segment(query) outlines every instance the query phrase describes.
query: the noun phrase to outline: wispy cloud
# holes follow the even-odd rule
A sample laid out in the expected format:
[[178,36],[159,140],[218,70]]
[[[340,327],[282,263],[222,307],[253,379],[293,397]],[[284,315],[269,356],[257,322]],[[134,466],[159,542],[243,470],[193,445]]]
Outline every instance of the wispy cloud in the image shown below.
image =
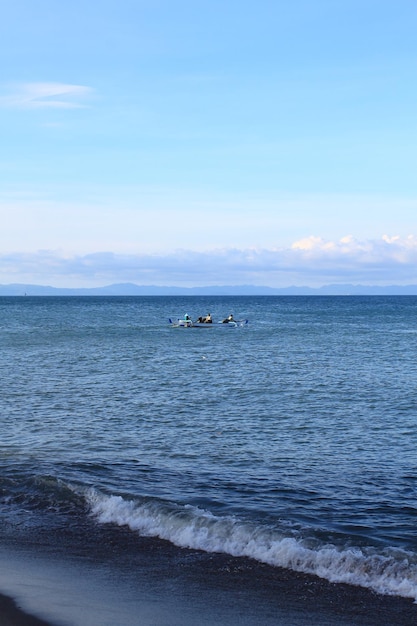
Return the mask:
[[28,109],[51,108],[67,109],[80,108],[86,106],[86,99],[91,96],[94,90],[90,87],[86,86],[53,82],[33,82],[16,84],[3,89],[4,95],[0,96],[0,104],[7,107],[22,108]]
[[201,252],[182,250],[166,255],[99,253],[74,256],[66,256],[53,251],[19,254],[4,254],[0,256],[0,282],[30,282],[63,286],[103,285],[113,282],[133,282],[144,285],[175,285],[184,286],[252,284],[276,287],[294,285],[318,286],[336,282],[384,285],[395,284],[417,283],[417,236],[398,237],[386,235],[377,240],[360,241],[350,236],[344,237],[337,241],[328,241],[318,237],[310,237],[297,241],[289,248],[269,249],[223,249]]

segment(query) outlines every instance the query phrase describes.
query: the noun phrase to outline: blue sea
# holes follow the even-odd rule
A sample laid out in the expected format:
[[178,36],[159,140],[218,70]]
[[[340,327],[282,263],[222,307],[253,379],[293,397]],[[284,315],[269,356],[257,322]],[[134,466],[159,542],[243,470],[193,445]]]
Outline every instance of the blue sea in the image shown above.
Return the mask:
[[[332,588],[366,589],[374,594],[417,600],[417,297],[29,297],[0,297],[0,540],[5,549],[31,549],[34,554],[100,563],[114,573],[123,560],[125,581],[133,569],[146,566],[155,580],[176,580],[187,567],[202,584],[216,566],[227,586],[227,570],[236,583],[240,564],[255,577],[284,571],[330,583]],[[177,328],[168,322],[189,314],[193,320],[210,312],[215,323],[207,328]],[[231,313],[241,322],[235,327],[216,323]]]

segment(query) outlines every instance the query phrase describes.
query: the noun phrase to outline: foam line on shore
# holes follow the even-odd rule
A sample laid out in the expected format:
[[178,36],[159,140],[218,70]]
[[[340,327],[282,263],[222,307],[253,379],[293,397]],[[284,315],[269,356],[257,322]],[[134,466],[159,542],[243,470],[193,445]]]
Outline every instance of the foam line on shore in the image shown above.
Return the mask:
[[92,513],[100,523],[111,523],[128,527],[144,536],[159,537],[181,547],[203,550],[207,552],[221,552],[234,556],[250,557],[260,562],[318,576],[331,582],[352,584],[372,589],[383,594],[396,595],[417,600],[417,563],[413,562],[413,555],[397,549],[364,548],[315,543],[291,536],[287,536],[280,530],[259,526],[230,517],[219,517],[196,507],[179,505],[157,500],[128,500],[120,496],[104,495],[95,490],[89,490],[86,495]]

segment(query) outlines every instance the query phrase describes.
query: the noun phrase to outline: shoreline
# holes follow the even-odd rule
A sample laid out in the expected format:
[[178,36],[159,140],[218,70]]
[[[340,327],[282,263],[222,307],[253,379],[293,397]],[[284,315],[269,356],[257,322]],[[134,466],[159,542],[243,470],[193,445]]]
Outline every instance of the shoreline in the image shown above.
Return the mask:
[[[150,612],[148,606],[140,607],[141,601],[137,607],[137,622],[130,619],[120,621],[119,626],[192,626],[197,618],[203,626],[226,626],[235,620],[244,626],[380,626],[390,623],[399,626],[415,626],[417,614],[416,604],[407,607],[407,600],[388,596],[375,596],[375,605],[366,607],[361,597],[355,606],[348,606],[343,589],[331,603],[319,596],[317,604],[314,603],[314,594],[309,599],[306,607],[306,595],[315,593],[310,589],[306,589],[303,596],[299,596],[300,605],[297,609],[295,605],[294,588],[288,596],[282,589],[278,595],[275,610],[269,610],[269,620],[263,610],[258,617],[255,612],[244,613],[246,601],[240,606],[244,590],[236,593],[235,597],[231,598],[234,609],[225,613],[216,611],[213,614],[205,603],[200,606],[201,613],[198,617],[198,607],[194,607],[194,611],[176,612],[169,611],[164,599],[160,599],[161,606],[155,605]],[[23,609],[16,600],[0,591],[0,626],[58,626],[63,623],[73,626],[83,626],[83,621],[68,619],[68,614],[58,619],[47,620]],[[99,626],[103,623],[102,616],[98,615],[96,620],[90,616],[87,623]],[[217,598],[213,595],[212,602],[216,602]]]
[[381,595],[364,588],[345,584],[330,583],[318,577],[263,565],[246,558],[237,558],[217,553],[206,553],[177,548],[161,540],[136,539],[127,531],[121,530],[127,545],[136,549],[126,551],[124,556],[111,545],[112,529],[107,527],[99,530],[95,539],[102,545],[93,559],[50,551],[39,545],[33,550],[0,549],[0,625],[5,626],[120,626],[192,626],[196,623],[206,626],[227,626],[237,622],[242,626],[381,626],[388,624],[399,626],[415,626],[417,622],[417,604],[407,598]]
[[18,605],[14,599],[0,592],[0,620],[1,626],[56,626],[50,622],[45,621],[22,610]]

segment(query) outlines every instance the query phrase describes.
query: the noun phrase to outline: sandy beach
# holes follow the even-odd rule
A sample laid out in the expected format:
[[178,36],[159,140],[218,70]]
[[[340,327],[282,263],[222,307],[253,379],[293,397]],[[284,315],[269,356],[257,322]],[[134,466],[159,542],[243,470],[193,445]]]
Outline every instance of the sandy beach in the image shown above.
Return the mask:
[[10,598],[1,594],[0,595],[0,620],[1,626],[54,626],[49,623],[30,615],[19,609],[14,601]]
[[[275,624],[279,626],[306,626],[310,625],[325,626],[385,626],[389,624],[400,626],[414,626],[417,618],[417,606],[412,607],[406,602],[378,598],[374,605],[355,607],[339,604],[331,606],[333,603],[326,604],[320,601],[320,606],[316,607],[309,612],[305,608],[300,610],[285,606],[285,598],[281,597],[280,602],[280,609],[266,621],[262,610],[258,618],[255,611],[253,615],[243,615],[237,607],[235,618],[231,623],[218,616],[216,618],[210,617],[210,612],[201,615],[201,624],[221,625],[236,623],[257,626],[265,624]],[[0,626],[58,626],[58,623],[47,621],[29,614],[18,607],[14,600],[0,593]],[[136,621],[122,622],[123,626],[179,626],[190,623],[189,616],[184,615],[184,622],[179,615],[162,616],[156,611],[154,618],[141,615],[140,611]],[[76,626],[83,626],[81,622],[72,622]],[[100,626],[100,619],[95,623]]]
[[65,561],[31,555],[15,554],[0,555],[0,589],[5,595],[0,595],[0,626],[129,626],[193,626],[197,623],[203,626],[229,626],[237,623],[241,626],[379,626],[414,626],[417,622],[417,605],[408,599],[381,595],[360,587],[332,584],[319,578],[267,566],[260,566],[249,559],[238,559],[224,555],[197,554],[173,548],[163,554],[163,564],[158,546],[147,544],[151,548],[129,563],[118,564],[116,554],[110,568],[103,562]]

